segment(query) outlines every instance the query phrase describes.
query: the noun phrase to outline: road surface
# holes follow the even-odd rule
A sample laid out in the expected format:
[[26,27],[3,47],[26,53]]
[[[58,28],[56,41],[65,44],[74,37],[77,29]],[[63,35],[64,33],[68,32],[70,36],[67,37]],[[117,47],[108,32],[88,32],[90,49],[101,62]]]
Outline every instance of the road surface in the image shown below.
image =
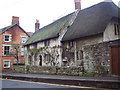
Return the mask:
[[77,86],[67,85],[53,84],[48,83],[36,82],[26,81],[16,80],[6,79],[2,79],[2,88],[79,88],[79,90],[96,90],[94,89],[93,89],[86,87]]

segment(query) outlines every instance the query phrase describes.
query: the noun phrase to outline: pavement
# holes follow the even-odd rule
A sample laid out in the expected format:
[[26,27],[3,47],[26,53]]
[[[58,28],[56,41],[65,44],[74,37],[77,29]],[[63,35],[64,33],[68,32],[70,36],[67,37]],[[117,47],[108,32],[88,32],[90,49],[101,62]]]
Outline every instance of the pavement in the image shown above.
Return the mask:
[[114,89],[118,90],[117,89],[119,90],[120,88],[120,77],[115,76],[117,77],[90,77],[78,76],[74,76],[58,75],[53,75],[37,74],[30,74],[14,73],[0,73],[0,76],[2,76],[2,78],[7,79],[14,79],[21,80],[30,81],[39,82],[52,83],[59,84],[68,85],[83,86],[91,87],[100,88]]

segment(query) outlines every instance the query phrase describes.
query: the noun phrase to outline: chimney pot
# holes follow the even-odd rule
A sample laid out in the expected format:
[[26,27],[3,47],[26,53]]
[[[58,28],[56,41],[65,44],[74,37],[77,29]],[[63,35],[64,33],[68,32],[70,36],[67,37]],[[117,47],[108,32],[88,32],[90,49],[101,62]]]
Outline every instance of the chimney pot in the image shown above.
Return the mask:
[[13,16],[12,17],[12,25],[17,24],[19,25],[19,17]]
[[40,24],[38,19],[36,19],[35,28],[35,32],[40,29]]
[[81,10],[81,0],[74,0],[75,4],[75,10]]
[[39,23],[39,21],[40,20],[36,19],[36,23]]

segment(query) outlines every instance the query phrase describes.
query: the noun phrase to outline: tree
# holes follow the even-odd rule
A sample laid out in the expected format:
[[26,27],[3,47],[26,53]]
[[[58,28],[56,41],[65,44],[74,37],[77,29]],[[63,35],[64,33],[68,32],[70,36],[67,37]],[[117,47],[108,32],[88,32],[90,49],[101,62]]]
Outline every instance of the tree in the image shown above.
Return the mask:
[[13,44],[10,52],[10,56],[14,57],[15,59],[16,57],[17,62],[17,66],[18,64],[20,54],[19,49],[20,51],[20,45],[19,44],[15,44],[14,46]]

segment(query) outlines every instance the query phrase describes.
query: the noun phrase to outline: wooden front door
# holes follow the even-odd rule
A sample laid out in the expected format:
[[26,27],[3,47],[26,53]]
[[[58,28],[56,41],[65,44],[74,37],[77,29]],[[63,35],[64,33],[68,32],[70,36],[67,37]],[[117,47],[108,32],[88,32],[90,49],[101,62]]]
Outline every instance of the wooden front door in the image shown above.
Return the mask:
[[120,75],[120,46],[116,45],[118,46],[111,46],[110,48],[111,62],[111,73],[116,75]]

